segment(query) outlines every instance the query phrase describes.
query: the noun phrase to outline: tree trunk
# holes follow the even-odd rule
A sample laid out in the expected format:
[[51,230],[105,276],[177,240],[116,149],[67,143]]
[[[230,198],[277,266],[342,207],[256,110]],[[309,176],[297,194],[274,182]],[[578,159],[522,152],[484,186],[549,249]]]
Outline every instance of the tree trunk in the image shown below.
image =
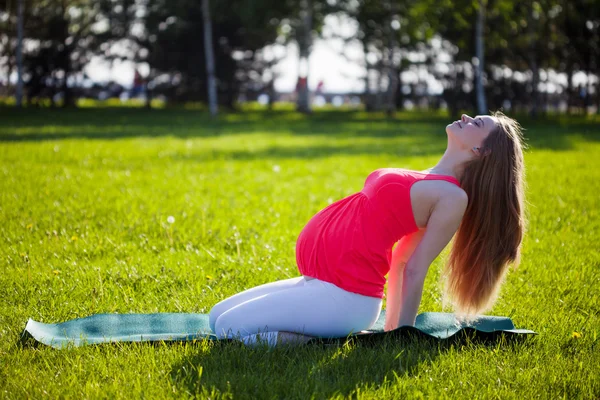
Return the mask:
[[275,98],[274,79],[275,81],[274,74],[273,76],[270,80],[267,87],[268,101],[268,111],[272,111],[274,106]]
[[485,21],[485,16],[486,0],[479,0],[475,33],[475,43],[477,64],[475,67],[475,75],[476,79],[475,83],[476,87],[477,108],[479,114],[488,114],[485,93],[483,85],[484,57],[484,39],[483,32]]
[[210,15],[209,0],[202,0],[202,7],[204,35],[205,58],[207,78],[207,83],[209,107],[210,113],[213,117],[217,115],[218,111],[216,85],[214,56],[212,44],[213,43],[212,36],[212,28]]
[[388,82],[387,95],[386,108],[386,112],[388,116],[392,116],[396,110],[396,94],[397,86],[396,69],[392,66],[388,68]]
[[531,116],[535,118],[538,114],[539,96],[538,86],[539,84],[539,70],[538,65],[535,59],[535,56],[532,56],[533,59],[531,63],[532,75],[532,95],[531,99],[532,101],[531,112]]
[[65,49],[65,53],[66,51],[65,58],[66,61],[65,64],[64,76],[62,84],[63,98],[63,108],[72,107],[76,106],[75,98],[71,89],[68,85],[68,77],[71,71],[71,50],[67,45]]
[[591,107],[593,104],[591,93],[593,86],[591,83],[591,79],[592,75],[591,71],[587,71],[586,74],[587,83],[586,94],[584,101],[584,115],[588,115],[588,107]]
[[450,65],[451,73],[451,77],[452,83],[448,85],[451,87],[444,89],[444,93],[447,94],[445,97],[449,111],[450,111],[450,115],[457,116],[460,109],[459,102],[459,97],[456,93],[462,92],[462,88],[459,87],[459,78],[457,70],[457,65],[455,63]]
[[[596,112],[599,116],[600,114],[600,81],[596,86]],[[600,76],[600,71],[599,74],[598,76]]]
[[376,67],[377,75],[377,79],[375,87],[376,87],[376,91],[374,95],[374,111],[381,111],[384,103],[384,96],[382,84],[383,77],[385,73],[385,70],[383,58],[383,53],[382,55],[382,59],[377,63]]
[[386,111],[388,116],[392,117],[396,109],[396,103],[395,99],[397,87],[397,70],[394,64],[394,54],[396,45],[395,32],[392,26],[393,19],[396,17],[396,13],[395,2],[388,0],[387,3],[390,13],[390,17],[387,23],[388,45],[388,57],[387,61],[388,83],[386,105]]
[[306,66],[305,76],[302,76],[302,72],[300,72],[298,82],[302,84],[298,84],[297,111],[304,113],[311,113],[310,104],[308,83],[309,73],[309,59],[312,41],[312,0],[301,0],[301,15],[300,13],[302,29],[298,38],[299,56],[300,66],[304,62]]
[[[62,61],[63,73],[61,88],[63,95],[63,100],[62,107],[65,108],[77,106],[74,98],[72,89],[68,85],[68,79],[72,70],[72,64],[71,55],[73,50],[72,48],[73,44],[67,44],[67,40],[69,37],[69,29],[70,21],[67,16],[68,4],[67,0],[63,0],[60,7],[61,25],[60,39],[65,49],[59,52],[59,64],[60,66]],[[50,97],[54,97],[52,93]]]
[[276,92],[274,87],[274,83],[276,78],[276,73],[274,69],[276,62],[274,61],[266,61],[267,68],[271,73],[269,80],[266,86],[266,90],[268,97],[268,110],[272,112],[274,105]]
[[400,62],[400,67],[396,72],[397,81],[396,86],[396,94],[395,98],[396,106],[396,110],[398,110],[402,111],[404,107],[404,95],[402,91],[403,82],[402,81],[402,62]]
[[570,59],[567,63],[567,81],[568,79],[567,86],[567,115],[571,115],[572,101],[572,96],[573,86],[572,84],[574,71],[573,70],[573,63]]
[[[18,0],[18,10],[17,33],[17,76],[16,99],[16,105],[18,108],[22,107],[23,89],[23,56],[22,52],[23,40],[23,16],[24,0]],[[8,75],[10,78],[10,69]]]
[[595,90],[596,98],[596,112],[599,116],[600,114],[600,69],[598,69],[596,75],[599,79],[597,80],[596,87],[596,92]]
[[151,71],[144,83],[145,92],[146,96],[145,103],[145,108],[147,109],[151,109],[152,107],[151,103],[152,101],[152,91],[151,87],[150,78],[152,75]]
[[[542,115],[544,115],[544,116],[548,114],[549,106],[549,94],[547,90],[546,90],[543,95],[543,99],[542,103],[543,103]],[[549,81],[548,80],[548,78],[546,78],[545,82]]]
[[368,60],[368,44],[366,39],[362,41],[364,54],[365,66],[366,73],[364,81],[365,86],[364,91],[364,105],[366,111],[372,111],[373,105],[372,107],[372,102],[370,86],[370,74],[372,69],[370,64]]
[[529,36],[529,66],[532,72],[531,89],[531,108],[530,112],[531,116],[535,118],[538,113],[539,93],[538,89],[539,81],[539,66],[537,60],[537,47],[536,45],[538,37],[537,32],[537,26],[536,19],[534,15],[534,10],[532,5],[530,20],[528,24]]

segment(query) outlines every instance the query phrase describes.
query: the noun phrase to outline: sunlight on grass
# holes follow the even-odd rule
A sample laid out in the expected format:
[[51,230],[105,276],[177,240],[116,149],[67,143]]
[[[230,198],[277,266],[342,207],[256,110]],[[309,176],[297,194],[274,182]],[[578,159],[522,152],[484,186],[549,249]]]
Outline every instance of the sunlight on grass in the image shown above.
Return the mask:
[[[426,343],[389,341],[373,347],[357,344],[267,352],[210,342],[165,346],[122,344],[57,351],[49,348],[19,348],[16,343],[28,317],[44,322],[56,322],[97,313],[208,312],[215,303],[234,293],[266,282],[298,276],[294,253],[296,237],[312,215],[333,201],[361,189],[367,174],[380,167],[401,167],[422,170],[434,165],[445,149],[447,116],[404,112],[393,120],[363,113],[323,112],[308,118],[295,113],[257,111],[211,119],[191,110],[85,110],[76,111],[48,110],[14,112],[0,110],[0,206],[2,235],[0,289],[0,388],[6,397],[114,397],[309,398],[500,397],[537,397],[596,398],[600,396],[598,341],[600,321],[600,218],[597,205],[600,191],[600,126],[594,119],[556,117],[538,122],[522,119],[530,147],[526,154],[529,230],[524,241],[522,265],[509,275],[500,299],[490,314],[511,317],[517,327],[535,330],[540,336],[521,344],[442,346]],[[438,281],[445,251],[427,278],[420,311],[442,311]]]

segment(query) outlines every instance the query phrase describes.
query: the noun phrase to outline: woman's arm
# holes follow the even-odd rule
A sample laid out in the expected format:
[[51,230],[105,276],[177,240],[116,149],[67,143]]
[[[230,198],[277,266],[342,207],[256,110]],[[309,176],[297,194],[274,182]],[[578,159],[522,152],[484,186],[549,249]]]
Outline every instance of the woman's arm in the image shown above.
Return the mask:
[[427,230],[408,261],[403,271],[400,299],[401,305],[397,327],[405,325],[414,326],[416,317],[421,299],[424,282],[429,266],[451,240],[459,226],[467,206],[468,198],[465,192],[461,190],[445,196],[437,202],[427,223]]
[[402,285],[402,279],[405,265],[425,233],[425,229],[420,230],[405,236],[398,242],[393,250],[387,285],[386,308],[386,317],[384,329],[387,331],[395,329],[398,325],[398,321],[401,305],[400,297]]

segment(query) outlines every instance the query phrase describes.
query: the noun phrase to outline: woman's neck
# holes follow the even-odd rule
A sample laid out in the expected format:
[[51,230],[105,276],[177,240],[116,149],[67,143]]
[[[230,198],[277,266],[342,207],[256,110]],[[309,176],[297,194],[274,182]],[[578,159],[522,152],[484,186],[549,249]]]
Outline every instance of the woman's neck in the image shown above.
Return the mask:
[[442,157],[435,166],[429,169],[428,172],[433,174],[437,174],[451,176],[455,178],[460,181],[463,171],[463,166],[465,161],[467,161],[463,155],[459,153],[455,153],[446,151]]

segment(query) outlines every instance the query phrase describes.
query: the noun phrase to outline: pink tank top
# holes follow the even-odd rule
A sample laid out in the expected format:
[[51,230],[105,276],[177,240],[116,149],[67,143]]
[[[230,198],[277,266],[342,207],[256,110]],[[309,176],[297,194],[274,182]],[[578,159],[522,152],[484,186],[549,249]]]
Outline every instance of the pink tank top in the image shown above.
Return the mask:
[[296,261],[301,274],[332,283],[345,290],[367,296],[383,298],[386,276],[389,272],[393,245],[404,236],[419,230],[414,218],[410,197],[410,189],[413,183],[422,180],[444,180],[460,186],[458,180],[451,176],[431,174],[396,168],[383,168],[372,172],[367,178],[362,190],[331,204],[316,214],[301,231],[296,244]]

